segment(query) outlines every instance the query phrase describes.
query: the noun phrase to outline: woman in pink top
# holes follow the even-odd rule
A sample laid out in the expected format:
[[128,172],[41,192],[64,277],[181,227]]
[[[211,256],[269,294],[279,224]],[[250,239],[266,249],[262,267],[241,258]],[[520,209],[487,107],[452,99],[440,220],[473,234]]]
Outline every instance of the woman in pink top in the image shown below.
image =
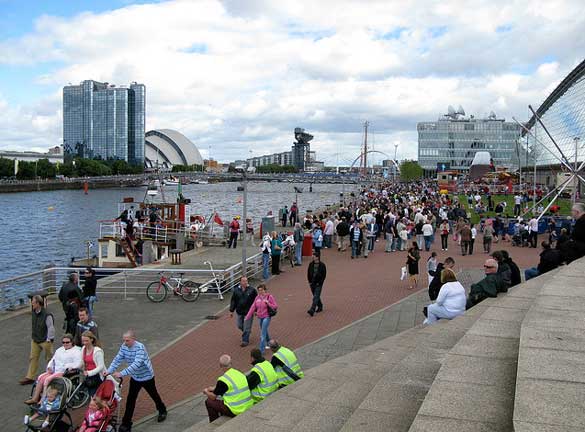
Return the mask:
[[263,283],[257,287],[258,294],[248,313],[245,318],[245,320],[251,319],[255,313],[258,319],[261,331],[260,350],[263,354],[268,347],[268,342],[270,338],[268,331],[271,318],[268,307],[269,306],[275,311],[278,307],[273,296],[267,292],[267,288]]

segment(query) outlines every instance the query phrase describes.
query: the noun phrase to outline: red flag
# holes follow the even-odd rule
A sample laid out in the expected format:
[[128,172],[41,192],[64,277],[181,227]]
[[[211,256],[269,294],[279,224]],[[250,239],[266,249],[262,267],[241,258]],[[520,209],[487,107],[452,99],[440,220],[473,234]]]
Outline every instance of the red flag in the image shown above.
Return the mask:
[[219,217],[218,213],[215,213],[214,218],[214,223],[218,224],[219,225],[223,226],[224,224],[220,217]]

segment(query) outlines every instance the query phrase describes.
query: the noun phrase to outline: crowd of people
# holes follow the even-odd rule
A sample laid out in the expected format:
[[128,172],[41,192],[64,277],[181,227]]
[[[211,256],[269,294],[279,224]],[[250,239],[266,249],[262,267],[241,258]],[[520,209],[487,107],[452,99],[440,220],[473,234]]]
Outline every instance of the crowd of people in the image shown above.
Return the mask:
[[[135,404],[140,391],[143,387],[155,403],[158,413],[157,421],[161,422],[165,420],[167,415],[166,407],[157,391],[153,369],[148,352],[143,344],[138,341],[133,330],[126,331],[123,335],[123,343],[110,365],[106,368],[104,352],[98,337],[98,326],[93,317],[93,304],[97,301],[96,292],[97,281],[93,269],[87,268],[85,274],[84,288],[80,290],[77,273],[71,273],[59,292],[59,298],[64,314],[63,334],[60,347],[53,352],[56,333],[54,316],[47,311],[45,298],[37,294],[31,299],[32,315],[31,350],[28,371],[24,378],[18,382],[22,385],[36,384],[30,398],[24,403],[35,407],[34,414],[23,417],[25,425],[36,424],[41,430],[49,425],[50,416],[68,395],[60,393],[64,388],[51,384],[59,377],[83,374],[83,384],[91,397],[86,416],[78,430],[82,432],[97,431],[108,409],[106,402],[96,395],[96,391],[106,377],[111,376],[119,380],[125,377],[129,380],[129,389],[126,401],[126,408],[118,430],[122,432],[131,431]],[[47,365],[44,372],[37,376],[40,356],[44,351]]]
[[[522,282],[521,271],[505,249],[492,251],[497,243],[507,241],[515,245],[516,232],[511,237],[501,216],[486,218],[475,224],[470,221],[470,213],[485,206],[505,207],[479,191],[469,191],[467,204],[456,195],[441,194],[433,182],[418,181],[407,184],[382,184],[375,188],[365,188],[337,210],[300,216],[296,204],[281,211],[281,225],[294,227],[292,233],[285,239],[275,231],[264,235],[260,242],[264,280],[281,273],[281,254],[294,244],[294,265],[302,266],[302,245],[309,237],[313,256],[307,268],[307,282],[310,293],[310,304],[307,314],[312,317],[324,310],[322,295],[328,269],[322,259],[322,250],[337,249],[337,253],[347,253],[353,260],[366,259],[373,253],[396,254],[404,265],[402,271],[410,289],[428,288],[430,303],[425,309],[425,323],[430,325],[440,319],[453,319],[488,298],[495,296]],[[167,410],[156,388],[154,371],[146,348],[131,329],[124,333],[122,345],[108,368],[100,347],[98,326],[93,317],[97,297],[95,273],[87,269],[84,287],[80,289],[76,274],[71,274],[59,293],[65,319],[62,346],[53,354],[53,344],[56,334],[53,316],[47,312],[43,298],[37,296],[32,299],[32,337],[29,369],[21,384],[37,383],[36,391],[26,403],[50,407],[60,397],[50,385],[52,380],[74,369],[85,374],[89,388],[95,389],[106,376],[129,377],[130,384],[120,431],[131,431],[135,403],[139,392],[143,387],[154,401],[158,411],[158,421],[166,420]],[[302,378],[303,374],[294,352],[270,336],[270,323],[280,309],[276,298],[263,282],[254,289],[244,276],[232,293],[229,312],[241,334],[241,348],[249,345],[255,317],[259,328],[259,345],[250,351],[251,370],[245,374],[233,367],[230,355],[224,354],[218,359],[223,372],[215,385],[204,389],[209,420],[213,421],[221,415],[234,416],[242,413],[280,388]],[[540,263],[524,272],[526,281],[585,255],[585,205],[578,203],[571,208],[575,223],[570,231],[558,234],[553,222],[548,231],[548,239],[541,243]],[[471,285],[468,294],[456,275],[454,254],[439,262],[437,250],[459,250],[462,257],[482,251],[486,256],[483,279]],[[518,218],[515,223],[520,234],[527,225],[527,245],[536,247],[538,237],[538,220],[535,215],[526,223]],[[236,247],[240,225],[236,217],[230,226],[229,247]],[[47,370],[37,377],[39,358],[44,350],[47,361]],[[95,415],[104,402],[95,397],[90,404]],[[425,279],[421,279],[420,261],[425,259]],[[25,423],[39,419],[26,416]],[[273,353],[269,361],[265,355]],[[125,363],[126,367],[117,371]]]

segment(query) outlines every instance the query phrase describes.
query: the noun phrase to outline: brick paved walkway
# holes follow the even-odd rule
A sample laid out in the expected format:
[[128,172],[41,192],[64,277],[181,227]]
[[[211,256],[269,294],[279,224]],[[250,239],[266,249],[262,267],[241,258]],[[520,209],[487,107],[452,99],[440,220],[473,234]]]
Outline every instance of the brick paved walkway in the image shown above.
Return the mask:
[[[366,260],[362,258],[351,261],[349,253],[339,253],[334,250],[324,250],[323,261],[327,264],[328,274],[323,293],[324,312],[312,318],[305,313],[310,303],[310,294],[306,280],[306,263],[301,267],[293,269],[285,268],[286,272],[268,283],[269,291],[274,295],[281,308],[270,326],[270,335],[291,348],[299,348],[390,305],[411,294],[406,282],[399,281],[400,267],[405,264],[406,252],[383,253],[383,242],[376,244],[377,250]],[[218,320],[207,322],[155,356],[153,360],[158,386],[164,400],[169,406],[186,399],[201,391],[204,386],[213,384],[220,372],[217,360],[222,353],[230,353],[235,367],[244,370],[249,370],[249,348],[239,348],[240,336],[232,320],[225,312]],[[448,252],[437,251],[441,260],[450,254],[456,259],[456,271],[465,268],[480,268],[487,255],[482,253],[461,257],[457,248]],[[537,263],[538,250],[512,248],[506,243],[494,247],[508,249],[521,269]],[[153,412],[155,406],[143,393],[139,400],[135,418],[139,419]],[[257,344],[259,334],[256,321],[251,340],[252,345]],[[423,252],[420,264],[421,275],[429,253]],[[426,288],[426,274],[422,278]]]

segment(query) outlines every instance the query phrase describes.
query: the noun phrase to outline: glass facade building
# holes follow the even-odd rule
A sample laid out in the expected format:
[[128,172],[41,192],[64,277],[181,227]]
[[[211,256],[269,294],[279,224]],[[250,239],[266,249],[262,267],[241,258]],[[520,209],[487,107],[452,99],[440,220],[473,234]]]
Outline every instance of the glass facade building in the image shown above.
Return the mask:
[[421,122],[417,124],[418,138],[418,160],[427,175],[434,175],[439,163],[449,169],[467,172],[477,151],[489,152],[496,166],[510,168],[517,166],[517,141],[521,134],[521,129],[519,125],[497,117],[493,112],[486,118],[465,117],[465,113],[461,107],[456,111],[449,106],[449,113],[444,115],[434,122]]
[[66,157],[75,157],[106,159],[119,159],[127,161],[132,164],[144,164],[145,116],[145,85],[133,83],[128,87],[119,87],[86,79],[79,85],[67,86],[63,88],[63,144]]
[[[585,59],[559,84],[541,105],[536,112],[538,116],[564,155],[573,167],[576,154],[578,163],[585,161]],[[561,157],[561,153],[557,148],[538,120],[533,116],[526,125],[530,133],[523,132],[522,144],[528,149],[528,156],[522,165],[530,168],[536,163],[537,168],[543,169],[547,167],[561,170],[561,162],[557,159]]]

